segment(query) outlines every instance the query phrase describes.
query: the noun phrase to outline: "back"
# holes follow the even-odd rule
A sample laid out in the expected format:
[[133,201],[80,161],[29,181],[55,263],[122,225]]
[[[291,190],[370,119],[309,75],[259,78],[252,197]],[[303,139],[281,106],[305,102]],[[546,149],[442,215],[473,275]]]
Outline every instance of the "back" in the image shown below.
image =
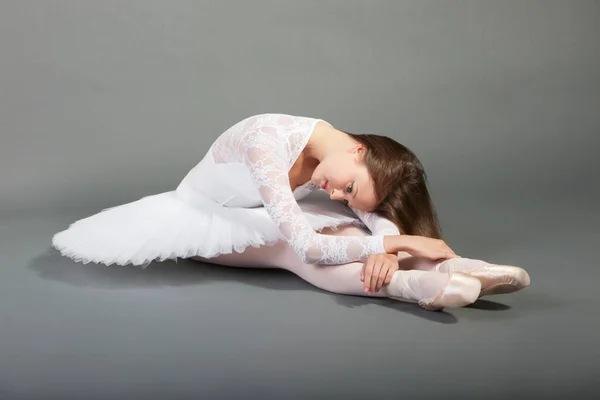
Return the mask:
[[[258,132],[262,138],[261,147],[271,153],[281,157],[287,167],[288,172],[308,142],[316,124],[322,120],[313,118],[281,114],[269,113],[251,116],[240,121],[223,132],[212,145],[201,162],[189,172],[181,183],[178,190],[189,192],[186,197],[200,196],[207,197],[223,205],[231,207],[259,207],[263,205],[259,192],[252,180],[248,169],[244,163],[247,149],[245,143],[249,136]],[[310,191],[305,184],[294,191],[294,196],[298,199],[307,195]]]

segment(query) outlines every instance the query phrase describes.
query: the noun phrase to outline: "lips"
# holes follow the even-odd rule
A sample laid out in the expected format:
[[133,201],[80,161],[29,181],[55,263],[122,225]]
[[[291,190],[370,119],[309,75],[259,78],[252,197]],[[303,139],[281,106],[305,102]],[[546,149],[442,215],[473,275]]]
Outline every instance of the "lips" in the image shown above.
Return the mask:
[[321,184],[321,189],[326,190],[328,185],[328,181],[325,181],[325,182]]

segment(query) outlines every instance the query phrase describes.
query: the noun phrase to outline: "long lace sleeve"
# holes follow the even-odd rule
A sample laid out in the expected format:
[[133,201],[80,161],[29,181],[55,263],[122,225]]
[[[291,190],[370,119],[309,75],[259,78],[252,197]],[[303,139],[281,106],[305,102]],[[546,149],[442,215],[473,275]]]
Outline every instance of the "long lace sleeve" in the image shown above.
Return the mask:
[[367,236],[363,237],[322,235],[314,231],[304,216],[293,195],[288,177],[289,163],[285,144],[275,135],[260,131],[253,131],[246,134],[241,141],[241,155],[244,163],[249,169],[253,182],[258,189],[263,203],[269,215],[274,222],[285,239],[304,262],[316,264],[340,264],[356,261],[364,261],[370,254],[385,253],[383,242],[383,236]]
[[[401,233],[398,227],[394,223],[387,219],[373,212],[369,212],[355,209],[350,207],[353,211],[370,231],[371,231],[372,235],[380,236],[391,235],[400,235]],[[399,252],[395,254],[398,256],[404,255],[405,256],[410,256],[410,254],[406,252]]]
[[374,235],[380,236],[389,235],[400,235],[400,232],[397,226],[392,222],[386,218],[382,217],[375,213],[355,209],[350,207],[352,210],[372,233]]

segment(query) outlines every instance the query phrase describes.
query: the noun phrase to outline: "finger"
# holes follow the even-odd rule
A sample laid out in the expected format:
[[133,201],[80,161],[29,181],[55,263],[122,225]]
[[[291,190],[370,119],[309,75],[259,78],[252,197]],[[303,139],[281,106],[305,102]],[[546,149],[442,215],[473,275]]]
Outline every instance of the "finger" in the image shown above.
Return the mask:
[[460,256],[456,254],[456,253],[453,249],[449,248],[448,250],[451,255],[451,258],[460,257]]
[[364,276],[364,284],[365,292],[368,292],[369,288],[369,285],[371,277],[373,266],[373,261],[372,259],[368,259],[366,264]]
[[384,281],[384,285],[386,286],[390,284],[393,276],[394,274],[398,269],[390,268],[387,273]]
[[379,292],[384,282],[386,275],[390,268],[389,264],[384,264],[381,269],[378,275],[378,279],[377,279],[375,292]]
[[364,282],[365,274],[365,269],[366,263],[367,262],[363,263],[363,265],[361,269],[360,279],[363,283]]
[[377,292],[379,292],[383,287],[384,286],[388,285],[391,280],[391,277],[395,271],[395,269],[390,266],[388,266],[385,270],[385,274],[382,274],[381,280],[380,281],[378,285]]
[[399,271],[399,265],[397,259],[393,261],[389,262],[384,275],[382,279],[382,281],[379,287],[379,291],[384,286],[388,285],[391,281],[393,275],[398,269]]
[[383,288],[383,286],[385,286],[389,285],[395,272],[399,269],[397,262],[393,264],[392,264],[386,269],[386,273],[383,278],[382,282],[379,289]]
[[386,272],[386,265],[383,265],[381,269],[376,277],[374,292],[376,293],[379,292],[381,285],[383,281],[383,277],[385,276]]
[[369,280],[369,294],[373,293],[375,289],[378,274],[381,267],[381,263],[379,262],[374,262],[373,268],[370,279]]
[[439,258],[442,259],[446,259],[453,258],[457,255],[451,250],[445,250],[439,254]]
[[374,292],[377,285],[378,277],[379,274],[382,266],[382,262],[377,262],[374,266],[371,277],[370,282],[370,287],[369,292]]

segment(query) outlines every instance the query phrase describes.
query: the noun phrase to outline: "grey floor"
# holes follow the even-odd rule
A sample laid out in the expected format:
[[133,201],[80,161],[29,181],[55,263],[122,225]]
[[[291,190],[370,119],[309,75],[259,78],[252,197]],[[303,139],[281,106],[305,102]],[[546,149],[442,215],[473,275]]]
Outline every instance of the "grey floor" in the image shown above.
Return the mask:
[[429,313],[410,303],[331,294],[314,288],[288,272],[217,267],[188,260],[152,264],[148,269],[75,264],[50,247],[51,234],[95,210],[75,210],[65,213],[3,215],[0,224],[1,267],[0,272],[0,399],[156,399],[269,398],[285,399],[334,398],[457,398],[539,395],[552,399],[573,395],[584,399],[598,393],[600,342],[598,338],[598,271],[599,217],[595,202],[523,195],[503,196],[486,191],[467,200],[454,193],[437,206],[450,242],[460,255],[521,265],[531,273],[532,287],[516,294],[487,297],[466,308]]
[[[445,399],[600,398],[600,278],[600,204],[598,152],[600,148],[600,2],[596,0],[412,1],[175,1],[0,1],[0,400],[311,399]],[[155,193],[158,186],[171,191],[225,129],[243,117],[269,111],[323,118],[345,131],[390,135],[416,152],[432,180],[433,195],[449,245],[463,256],[522,266],[530,272],[533,285],[520,293],[485,298],[469,307],[430,313],[411,303],[327,293],[284,271],[218,267],[187,260],[154,263],[147,269],[74,263],[51,248],[51,236],[76,220],[112,206]]]

